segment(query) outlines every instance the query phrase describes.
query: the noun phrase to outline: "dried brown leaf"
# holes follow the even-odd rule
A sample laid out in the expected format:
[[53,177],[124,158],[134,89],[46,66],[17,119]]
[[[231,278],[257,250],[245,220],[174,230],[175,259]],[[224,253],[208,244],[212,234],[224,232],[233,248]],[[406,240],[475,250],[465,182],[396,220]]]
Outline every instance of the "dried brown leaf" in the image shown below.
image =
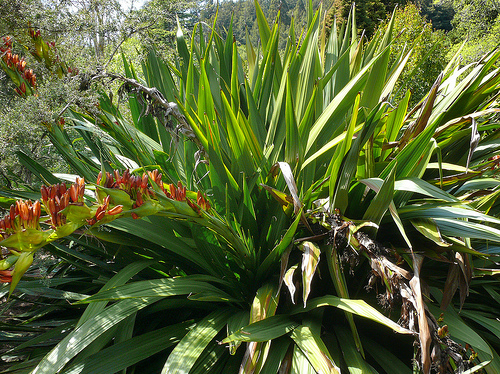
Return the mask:
[[410,287],[415,298],[419,331],[419,337],[421,353],[421,359],[422,369],[424,374],[430,374],[431,362],[430,350],[432,339],[425,309],[425,304],[423,299],[421,282],[419,275],[423,260],[423,257],[419,255],[414,255],[414,275],[410,282]]

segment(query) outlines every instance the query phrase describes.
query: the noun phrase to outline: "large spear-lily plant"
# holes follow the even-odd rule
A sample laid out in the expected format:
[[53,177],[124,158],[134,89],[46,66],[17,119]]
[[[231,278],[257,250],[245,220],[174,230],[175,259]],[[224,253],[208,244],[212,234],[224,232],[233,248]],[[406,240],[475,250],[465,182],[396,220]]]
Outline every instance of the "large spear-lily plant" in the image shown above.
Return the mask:
[[[285,51],[278,50],[279,22],[270,27],[256,3],[261,45],[255,47],[247,40],[247,61],[242,61],[230,28],[224,41],[215,30],[198,24],[188,44],[180,27],[177,34],[178,64],[166,65],[151,52],[142,65],[143,78],[124,60],[126,75],[100,74],[95,80],[121,80],[119,105],[102,93],[99,116],[72,110],[65,114],[65,128],[55,124],[50,133],[54,144],[80,177],[51,174],[24,156],[21,160],[47,184],[39,193],[1,190],[6,205],[16,196],[36,201],[18,200],[0,223],[1,244],[12,253],[2,261],[2,281],[11,281],[12,298],[36,294],[37,309],[12,319],[1,339],[18,343],[7,355],[27,359],[9,369],[16,372],[45,373],[382,373],[499,371],[500,324],[495,315],[500,298],[495,261],[500,236],[497,201],[500,182],[495,179],[498,161],[497,122],[500,72],[496,66],[500,51],[495,50],[476,64],[460,68],[454,59],[415,109],[408,107],[410,92],[399,102],[392,102],[392,90],[412,50],[405,52],[390,66],[392,26],[368,43],[357,32],[353,13],[343,28],[325,36],[318,13],[309,12],[308,30],[296,41],[293,21]],[[46,267],[46,277],[29,268],[35,251],[42,247],[64,261]],[[74,148],[66,130],[76,130],[88,147],[86,153]],[[130,112],[123,110],[127,98]]]

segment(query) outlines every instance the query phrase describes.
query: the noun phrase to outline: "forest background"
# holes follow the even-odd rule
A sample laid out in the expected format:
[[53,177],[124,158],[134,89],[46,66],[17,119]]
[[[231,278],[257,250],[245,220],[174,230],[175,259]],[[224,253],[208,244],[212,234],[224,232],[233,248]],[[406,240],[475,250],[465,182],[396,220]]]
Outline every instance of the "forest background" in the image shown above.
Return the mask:
[[[167,61],[175,60],[174,43],[177,17],[188,35],[194,24],[200,21],[211,25],[215,18],[222,34],[233,21],[233,34],[240,48],[240,55],[246,56],[244,45],[247,37],[255,46],[260,45],[254,2],[248,0],[216,2],[212,1],[154,0],[138,3],[113,0],[7,0],[0,9],[0,36],[13,36],[14,52],[24,56],[36,74],[39,95],[23,99],[15,91],[15,87],[4,72],[0,70],[0,185],[37,184],[30,171],[19,162],[17,152],[22,151],[53,172],[64,172],[66,167],[53,150],[41,123],[57,119],[63,109],[75,104],[92,107],[96,99],[91,92],[79,89],[85,80],[103,70],[122,73],[121,53],[137,67],[148,50],[154,48]],[[368,40],[380,29],[386,27],[390,15],[396,9],[395,31],[401,34],[391,46],[395,52],[413,47],[414,52],[403,73],[399,91],[402,95],[411,86],[413,103],[418,102],[456,51],[467,40],[461,53],[464,63],[475,61],[495,46],[500,37],[500,3],[494,0],[362,0],[356,3],[356,21],[359,30],[364,30],[364,37]],[[307,21],[307,4],[305,0],[262,0],[261,6],[267,19],[272,23],[279,11],[282,40],[279,48],[284,48],[292,17],[298,37]],[[29,37],[28,29],[40,30],[45,41],[52,43],[58,57],[77,73],[60,79],[56,73],[25,52]],[[345,19],[351,6],[350,0],[329,0],[322,3],[324,25],[330,29],[335,21],[340,25]],[[316,10],[320,4],[320,0],[312,0]]]

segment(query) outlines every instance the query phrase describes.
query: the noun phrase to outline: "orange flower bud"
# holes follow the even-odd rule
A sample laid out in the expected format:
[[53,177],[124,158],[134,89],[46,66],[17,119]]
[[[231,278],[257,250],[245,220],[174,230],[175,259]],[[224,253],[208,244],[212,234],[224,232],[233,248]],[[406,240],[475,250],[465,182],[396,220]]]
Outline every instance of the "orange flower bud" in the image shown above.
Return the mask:
[[28,218],[27,220],[28,226],[31,226],[31,224],[33,220],[33,211],[32,209],[28,209]]
[[41,195],[42,199],[44,202],[48,200],[48,194],[47,187],[43,185],[41,187]]
[[100,212],[98,208],[98,212],[96,214],[96,220],[98,221],[102,219],[106,213],[106,211],[104,210],[100,210]]
[[136,205],[137,207],[141,206],[144,202],[142,198],[142,194],[138,192],[136,200]]
[[189,206],[198,214],[200,214],[200,210],[198,206],[197,206],[188,199],[186,201]]
[[26,92],[26,86],[24,82],[22,82],[19,88],[20,88],[20,90],[24,95]]
[[21,213],[21,218],[25,221],[29,221],[29,213],[28,204],[27,206],[26,202],[22,202],[20,209]]
[[10,206],[10,212],[9,210],[10,215],[10,219],[13,220],[15,219],[16,212],[16,208],[14,204]]
[[69,205],[70,201],[69,202],[70,198],[70,197],[68,193],[64,194],[61,200],[61,206],[62,204],[61,208],[63,209]]
[[33,205],[33,215],[37,220],[40,217],[41,213],[41,205],[39,200],[36,200],[34,204]]
[[78,192],[79,198],[83,198],[85,189],[85,183],[84,178],[77,178],[78,190]]
[[132,218],[135,219],[139,219],[140,217],[135,213],[131,213]]
[[77,202],[78,200],[78,195],[77,186],[73,184],[70,188],[69,190],[69,194],[71,198],[72,202]]
[[50,213],[54,215],[55,214],[57,213],[56,206],[54,200],[54,199],[50,198],[52,199],[48,200],[48,204]]
[[119,176],[119,171],[115,169],[113,172],[114,173],[114,177],[116,181],[116,182],[118,185],[121,181],[120,174]]
[[110,215],[116,215],[122,213],[123,209],[123,207],[122,205],[118,205],[108,211],[107,214]]
[[132,175],[131,177],[130,175],[130,184],[132,188],[137,188],[138,186],[137,180],[138,178]]
[[152,180],[156,181],[157,173],[158,175],[158,170],[156,169],[152,171],[149,171],[147,172],[149,176]]
[[[16,200],[16,208],[17,208],[16,210],[18,211],[21,218],[22,219],[24,220],[25,219],[23,215],[23,210],[21,204],[23,204],[24,203],[20,200]],[[27,214],[26,215],[27,217]]]
[[111,196],[107,195],[104,200],[102,205],[103,207],[103,209],[107,209],[108,205],[109,206],[110,197]]
[[21,73],[25,71],[24,70],[26,65],[26,60],[25,62],[22,58],[18,63],[17,66],[17,70],[21,72]]
[[113,179],[112,178],[111,173],[107,172],[106,173],[106,187],[111,188],[113,183]]
[[56,195],[56,191],[57,193],[55,186],[50,186],[49,189],[49,196],[52,200]]

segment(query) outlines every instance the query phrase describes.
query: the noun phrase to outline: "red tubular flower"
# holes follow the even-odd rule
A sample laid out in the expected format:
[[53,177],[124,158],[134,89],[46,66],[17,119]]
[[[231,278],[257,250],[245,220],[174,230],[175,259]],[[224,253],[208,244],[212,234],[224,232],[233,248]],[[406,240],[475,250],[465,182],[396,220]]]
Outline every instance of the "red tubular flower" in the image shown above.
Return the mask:
[[148,175],[145,173],[144,172],[141,180],[141,188],[146,189],[148,186]]
[[172,199],[176,199],[176,190],[174,185],[172,184],[170,184],[169,187],[170,196]]
[[122,205],[118,205],[108,211],[107,214],[110,215],[116,215],[122,213],[123,209],[123,207]]
[[12,273],[14,272],[7,270],[2,270],[4,271],[0,271],[0,283],[11,283],[12,281]]
[[187,204],[192,208],[190,209],[194,209],[192,210],[194,211],[198,214],[200,214],[200,208],[189,200],[190,199],[186,199]]
[[78,200],[78,188],[76,184],[74,184],[70,187],[69,192],[69,194],[71,198],[72,202],[77,202]]
[[122,180],[122,179],[119,174],[119,171],[115,169],[114,172],[113,170],[115,181],[116,179],[116,184],[120,184]]
[[41,205],[39,200],[36,200],[34,204],[33,205],[33,216],[39,218],[41,214]]
[[13,203],[10,207],[9,214],[10,212],[10,219],[13,220],[14,220],[14,219],[16,215],[16,207]]
[[84,178],[78,178],[77,177],[76,182],[78,185],[78,191],[79,201],[82,201],[84,195],[85,187],[85,183]]
[[106,214],[106,210],[101,208],[100,206],[97,212],[95,217],[96,219],[96,221],[100,221],[105,215]]
[[209,203],[200,191],[198,191],[197,196],[197,203],[202,209],[206,211],[210,210],[211,207]]
[[17,66],[17,70],[22,73],[24,72],[26,64],[26,61],[23,59],[22,59],[18,62]]
[[41,188],[41,193],[42,201],[46,202],[48,199],[48,190],[46,186],[42,185]]

